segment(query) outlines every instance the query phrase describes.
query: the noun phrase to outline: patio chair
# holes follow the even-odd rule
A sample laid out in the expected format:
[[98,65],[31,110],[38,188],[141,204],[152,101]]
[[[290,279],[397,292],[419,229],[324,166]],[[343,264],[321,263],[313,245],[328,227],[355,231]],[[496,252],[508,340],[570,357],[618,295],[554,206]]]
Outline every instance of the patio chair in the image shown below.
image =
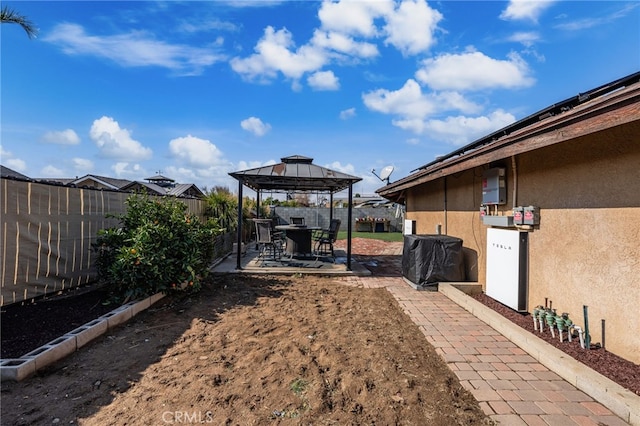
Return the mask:
[[279,235],[275,234],[272,228],[272,223],[271,219],[254,219],[256,230],[256,242],[259,252],[256,261],[261,264],[269,258],[273,260],[279,261],[282,257],[283,248],[284,242]]
[[293,225],[305,225],[305,218],[303,217],[290,217],[290,224]]
[[337,238],[337,237],[341,223],[341,219],[332,219],[328,229],[324,229],[314,237],[314,250],[317,257],[330,255],[335,262],[334,244]]

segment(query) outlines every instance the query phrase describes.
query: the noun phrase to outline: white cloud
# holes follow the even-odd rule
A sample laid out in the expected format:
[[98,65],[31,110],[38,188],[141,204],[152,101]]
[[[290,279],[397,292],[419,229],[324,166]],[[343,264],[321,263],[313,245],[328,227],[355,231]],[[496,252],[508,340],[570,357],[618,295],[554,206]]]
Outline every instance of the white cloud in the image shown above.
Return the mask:
[[56,26],[43,40],[57,45],[68,55],[87,55],[101,57],[108,59],[123,67],[140,67],[153,66],[167,68],[181,75],[199,75],[206,67],[223,60],[224,56],[208,48],[199,48],[186,45],[172,44],[155,39],[154,35],[144,31],[133,31],[128,33],[108,36],[91,35],[87,34],[81,25],[70,23],[64,23]]
[[377,46],[374,44],[366,42],[360,42],[345,34],[333,31],[329,32],[326,31],[316,30],[311,41],[311,45],[360,58],[372,58],[378,56],[379,52]]
[[296,50],[289,50],[295,48],[291,33],[285,28],[277,31],[270,26],[265,29],[263,37],[259,40],[254,49],[256,53],[246,58],[233,58],[230,63],[233,70],[249,80],[257,79],[261,81],[267,81],[276,77],[280,71],[286,78],[299,79],[305,72],[314,71],[322,67],[327,61],[327,55],[325,51],[310,45],[304,45]]
[[390,44],[398,49],[405,55],[412,55],[427,51],[435,42],[433,34],[437,29],[437,25],[443,18],[442,14],[436,10],[430,8],[424,0],[404,0],[395,11],[387,16],[387,23],[384,28],[387,34],[385,41],[386,44]]
[[219,164],[224,162],[223,155],[216,145],[207,140],[188,135],[188,136],[174,139],[169,142],[169,148],[172,155],[182,164],[198,168],[207,168],[214,167]]
[[64,171],[51,165],[48,165],[43,168],[40,170],[41,177],[47,178],[54,177],[59,177],[57,178],[64,176]]
[[27,169],[26,163],[24,160],[16,158],[13,158],[9,159],[3,159],[3,162],[7,165],[5,166],[18,172],[25,172]]
[[26,162],[23,160],[18,158],[14,158],[13,153],[4,149],[2,145],[0,145],[0,159],[3,164],[7,167],[18,172],[25,172],[27,169]]
[[406,140],[407,144],[412,145],[418,145],[420,142],[421,141],[417,138],[410,138]]
[[513,88],[528,87],[534,84],[535,80],[529,76],[530,72],[528,65],[517,53],[510,54],[507,60],[498,60],[489,57],[480,52],[473,51],[461,54],[444,54],[434,58],[427,59],[422,62],[422,68],[416,72],[416,78],[423,83],[436,90],[481,90],[489,88]]
[[[392,0],[363,1],[355,0],[323,1],[318,12],[320,27],[314,30],[312,38],[298,48],[293,41],[293,35],[285,28],[277,30],[271,26],[265,28],[263,36],[255,45],[253,54],[245,57],[234,57],[230,62],[232,69],[246,80],[267,83],[275,79],[281,74],[287,79],[293,80],[291,88],[295,91],[301,90],[300,79],[307,73],[314,73],[330,63],[351,64],[379,56],[378,46],[366,39],[384,39],[385,44],[393,46],[405,55],[421,53],[427,51],[435,42],[433,35],[442,16],[439,12],[429,7],[425,0],[405,0],[397,4]],[[379,21],[383,28],[376,27]],[[311,77],[310,83],[316,81]]]
[[[410,79],[398,91],[392,91],[381,89],[363,95],[363,102],[371,110],[395,116],[392,120],[393,125],[418,135],[427,134],[434,139],[439,139],[456,144],[463,140],[467,141],[472,136],[479,136],[485,129],[494,130],[498,124],[513,121],[513,116],[500,111],[494,113],[487,117],[469,118],[465,115],[481,113],[482,107],[468,100],[458,92],[439,92],[423,93],[417,82]],[[434,115],[443,113],[447,111],[453,111],[465,114],[443,119],[429,119]]]
[[308,77],[307,81],[309,85],[312,89],[321,91],[338,90],[340,87],[339,80],[332,71],[319,71],[314,73]]
[[519,32],[515,33],[508,38],[508,42],[509,41],[520,43],[527,47],[531,46],[540,40],[540,34],[536,32],[531,31],[529,32]]
[[611,24],[617,20],[626,16],[634,10],[635,8],[640,7],[640,3],[634,2],[636,3],[622,3],[622,8],[608,15],[602,16],[592,17],[565,22],[555,25],[554,28],[566,31],[580,31],[604,25]]
[[423,94],[419,85],[415,80],[409,79],[402,88],[396,91],[392,91],[385,89],[379,89],[362,95],[364,104],[371,110],[387,114],[421,118],[437,111],[438,107],[434,101]]
[[340,112],[340,116],[339,114],[340,119],[345,120],[352,118],[356,116],[356,109],[354,108],[350,108]]
[[216,18],[206,17],[195,18],[191,17],[191,19],[187,21],[183,21],[177,28],[177,30],[187,33],[195,33],[215,31],[220,31],[235,32],[239,30],[238,25],[228,21],[222,21]]
[[42,138],[43,142],[64,145],[76,145],[80,143],[80,139],[74,130],[70,129],[66,129],[61,131],[49,131],[44,134]]
[[237,166],[237,170],[245,170],[257,168],[269,165],[272,165],[277,163],[275,160],[271,159],[270,160],[264,161],[239,161]]
[[231,163],[224,160],[217,164],[209,167],[200,168],[171,166],[167,167],[164,172],[173,177],[176,181],[184,183],[191,183],[196,184],[202,191],[205,187],[211,189],[216,186],[228,187],[231,191],[237,188],[237,181],[227,174],[233,170]]
[[500,14],[500,18],[504,20],[529,20],[533,22],[537,22],[539,16],[555,2],[555,0],[511,0],[505,10]]
[[90,131],[90,137],[95,143],[103,157],[121,160],[143,160],[151,158],[152,154],[152,150],[141,145],[141,143],[132,138],[129,131],[125,129],[121,129],[117,121],[110,117],[103,116],[99,119],[94,121]]
[[355,175],[355,167],[350,163],[343,165],[340,162],[336,161],[331,163],[324,166],[325,167],[330,169],[333,170],[352,175]]
[[94,167],[94,163],[90,160],[76,157],[71,160],[74,170],[80,174],[86,174],[90,173],[93,169]]
[[393,0],[371,1],[344,0],[339,2],[325,1],[323,2],[318,14],[323,29],[339,32],[345,34],[368,37],[375,37],[380,32],[375,25],[374,20],[381,16],[390,14],[393,10]]
[[448,142],[455,145],[461,146],[504,127],[516,121],[514,116],[502,110],[497,110],[486,116],[472,117],[459,116],[453,117],[448,117],[443,120],[430,120],[424,123],[423,133],[428,133],[430,137]]
[[147,174],[145,172],[139,164],[133,164],[126,162],[118,162],[111,166],[111,168],[117,177],[122,178],[129,178],[133,180],[137,180],[141,178],[141,175]]
[[267,123],[263,123],[262,120],[256,117],[249,117],[248,119],[242,120],[240,124],[243,129],[259,137],[263,136],[271,130],[271,125]]

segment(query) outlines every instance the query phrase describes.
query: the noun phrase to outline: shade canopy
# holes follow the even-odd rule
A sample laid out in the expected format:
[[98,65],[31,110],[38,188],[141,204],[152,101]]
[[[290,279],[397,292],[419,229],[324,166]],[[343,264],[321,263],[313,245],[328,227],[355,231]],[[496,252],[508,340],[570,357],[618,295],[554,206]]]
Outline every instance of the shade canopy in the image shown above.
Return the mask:
[[279,190],[290,191],[328,191],[332,193],[338,192],[348,188],[353,184],[362,180],[362,178],[350,175],[313,164],[313,159],[305,156],[295,155],[282,158],[280,163],[272,165],[229,173],[233,177],[246,186],[256,191],[275,191]]
[[[242,201],[243,202],[242,187],[246,186],[256,191],[258,195],[256,213],[260,212],[259,205],[261,191],[301,191],[330,192],[331,200],[334,193],[348,189],[349,196],[347,230],[347,269],[351,271],[351,264],[352,206],[353,184],[363,179],[361,178],[319,166],[313,164],[313,159],[305,156],[296,155],[282,158],[281,163],[237,172],[228,174],[239,181],[238,193],[238,217],[242,217],[243,213]],[[238,221],[237,248],[242,246],[242,220]],[[241,269],[241,250],[237,250],[237,269]],[[330,221],[333,217],[333,202],[330,202]]]

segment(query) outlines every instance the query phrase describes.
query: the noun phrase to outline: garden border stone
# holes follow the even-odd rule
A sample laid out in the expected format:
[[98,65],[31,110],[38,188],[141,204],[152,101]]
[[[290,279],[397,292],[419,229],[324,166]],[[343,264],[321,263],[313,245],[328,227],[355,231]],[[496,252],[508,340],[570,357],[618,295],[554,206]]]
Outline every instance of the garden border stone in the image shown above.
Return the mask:
[[0,381],[8,380],[20,381],[34,374],[39,370],[69,355],[109,330],[129,320],[134,316],[150,307],[166,295],[158,293],[142,300],[130,302],[119,307],[101,316],[26,354],[19,358],[0,359]]

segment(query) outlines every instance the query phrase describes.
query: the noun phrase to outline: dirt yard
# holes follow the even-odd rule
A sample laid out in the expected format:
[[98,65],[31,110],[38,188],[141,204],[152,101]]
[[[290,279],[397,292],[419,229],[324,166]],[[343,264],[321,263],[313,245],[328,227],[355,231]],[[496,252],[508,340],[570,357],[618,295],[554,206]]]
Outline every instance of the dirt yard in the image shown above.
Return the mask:
[[256,277],[225,275],[214,277],[201,293],[189,299],[166,298],[130,321],[33,377],[20,383],[2,382],[2,424],[23,425],[77,424],[84,425],[152,425],[197,423],[223,425],[297,424],[338,425],[460,425],[491,424],[471,395],[467,392],[386,290],[349,287],[334,277]]

